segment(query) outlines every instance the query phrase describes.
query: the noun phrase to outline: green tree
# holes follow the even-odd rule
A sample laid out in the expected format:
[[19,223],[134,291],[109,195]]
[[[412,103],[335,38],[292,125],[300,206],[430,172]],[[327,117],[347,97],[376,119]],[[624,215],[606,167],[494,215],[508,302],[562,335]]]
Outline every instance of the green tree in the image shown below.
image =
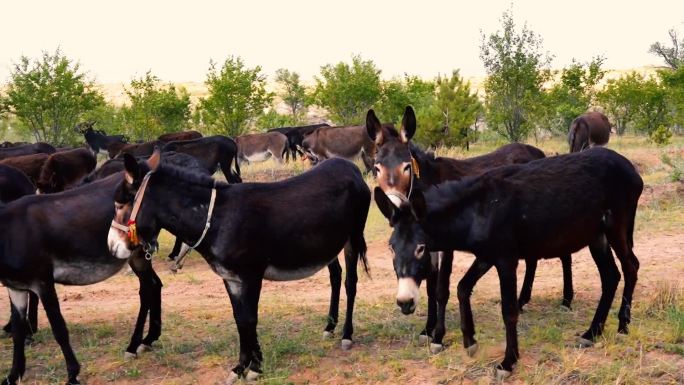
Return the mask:
[[312,97],[314,103],[327,109],[331,116],[332,120],[339,124],[354,124],[363,121],[366,113],[381,97],[380,71],[371,60],[364,60],[359,56],[353,56],[351,65],[342,61],[335,65],[328,64],[321,67],[320,77],[315,77],[316,83]]
[[211,127],[214,131],[233,136],[241,135],[247,131],[251,122],[263,113],[264,109],[270,105],[274,95],[266,90],[266,77],[261,74],[261,67],[247,68],[240,57],[229,56],[220,68],[211,60],[206,82],[210,96],[200,101],[199,115],[202,122]]
[[425,81],[416,76],[412,76],[405,74],[403,78],[395,78],[382,82],[382,92],[380,100],[376,104],[375,109],[382,121],[397,123],[401,121],[405,107],[409,105],[413,106],[414,110],[419,111],[431,105],[434,99],[435,87],[435,83],[431,81]]
[[268,129],[282,127],[291,126],[295,126],[300,122],[292,115],[287,115],[278,113],[275,109],[269,109],[268,111],[260,115],[256,120],[256,127],[258,131],[267,131]]
[[101,130],[105,131],[109,135],[125,133],[128,132],[126,111],[127,107],[122,107],[116,106],[110,103],[105,103],[92,110],[85,113],[82,118],[82,121],[96,121],[95,129]]
[[293,71],[281,68],[276,71],[276,83],[278,83],[282,89],[282,91],[279,96],[286,103],[290,110],[291,114],[295,121],[299,121],[306,105],[306,88],[301,84],[299,74]]
[[4,103],[11,113],[15,115],[36,141],[43,141],[59,145],[74,144],[82,138],[72,129],[85,113],[104,104],[104,98],[94,85],[94,81],[90,79],[81,71],[79,63],[71,61],[57,49],[54,54],[43,52],[42,57],[33,60],[23,55],[13,66],[6,92],[7,96]]
[[475,124],[483,109],[482,105],[476,93],[471,91],[470,84],[461,77],[458,70],[454,70],[450,77],[438,76],[435,82],[436,88],[434,102],[418,111],[418,121],[420,126],[416,136],[416,140],[428,146],[461,146],[469,149],[469,144],[476,140],[478,132],[469,128]]
[[542,85],[550,76],[548,68],[551,58],[547,53],[543,52],[542,39],[525,25],[518,33],[511,11],[504,12],[501,20],[503,29],[486,37],[482,35],[480,54],[488,75],[484,83],[486,111],[488,126],[511,142],[518,142],[525,139],[533,127],[533,115],[537,113],[543,97]]
[[148,71],[145,75],[131,80],[130,85],[125,91],[131,104],[125,107],[123,111],[129,135],[137,139],[150,140],[164,133],[183,130],[187,126],[190,116],[190,95],[183,87],[177,90],[173,84],[163,85],[158,77]]
[[580,63],[573,60],[571,65],[561,70],[559,81],[552,86],[547,92],[547,104],[550,108],[550,115],[548,121],[548,127],[553,131],[561,133],[566,133],[572,121],[578,116],[586,112],[596,101],[596,89],[598,82],[605,76],[605,71],[601,68],[605,59],[601,56],[594,58],[591,62],[584,64]]
[[640,86],[637,90],[637,101],[635,113],[633,119],[635,129],[651,135],[656,128],[660,126],[667,126],[669,122],[667,99],[667,90],[658,80],[653,77],[646,79],[642,78]]
[[684,62],[684,41],[680,41],[677,30],[671,29],[668,32],[670,39],[669,47],[666,43],[657,42],[650,45],[649,52],[661,57],[665,61],[666,65],[672,69],[676,70],[681,67]]
[[659,76],[667,94],[667,100],[669,115],[671,122],[674,126],[674,129],[681,131],[682,127],[684,127],[684,66],[683,66],[675,70],[667,69],[659,71]]

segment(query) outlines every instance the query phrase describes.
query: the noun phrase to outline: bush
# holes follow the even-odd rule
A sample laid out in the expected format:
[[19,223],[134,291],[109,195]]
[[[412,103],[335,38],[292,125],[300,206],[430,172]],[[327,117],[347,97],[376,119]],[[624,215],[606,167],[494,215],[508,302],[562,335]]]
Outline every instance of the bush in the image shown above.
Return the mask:
[[672,133],[669,128],[664,126],[665,125],[660,125],[652,131],[649,135],[650,140],[658,145],[663,146],[669,144],[672,136]]

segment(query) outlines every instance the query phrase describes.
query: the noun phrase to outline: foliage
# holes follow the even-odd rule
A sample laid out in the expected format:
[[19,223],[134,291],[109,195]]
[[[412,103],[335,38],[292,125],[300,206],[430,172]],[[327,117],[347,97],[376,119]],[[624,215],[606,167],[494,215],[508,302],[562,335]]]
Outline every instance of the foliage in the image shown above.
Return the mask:
[[268,111],[260,115],[257,119],[255,124],[258,131],[267,131],[268,129],[282,127],[295,126],[300,122],[292,115],[286,115],[278,113],[275,109],[269,109]]
[[483,33],[480,54],[488,75],[483,87],[486,93],[485,102],[488,126],[511,142],[519,142],[524,140],[534,126],[533,119],[543,101],[542,84],[551,76],[548,68],[551,58],[547,53],[542,52],[542,39],[525,25],[518,33],[511,11],[507,11],[502,16],[502,30],[485,37]]
[[566,133],[572,121],[578,116],[584,113],[595,103],[596,95],[596,87],[598,83],[605,75],[605,71],[601,68],[605,59],[599,56],[594,58],[588,63],[583,64],[573,60],[570,66],[561,70],[560,75],[560,80],[549,89],[546,94],[546,106],[549,107],[546,126],[555,132]]
[[670,46],[659,42],[653,43],[650,47],[649,52],[661,57],[669,68],[676,70],[681,67],[684,62],[684,41],[680,41],[677,30],[671,29],[668,32],[670,39]]
[[668,124],[667,92],[663,85],[655,78],[651,77],[647,79],[643,79],[637,90],[637,107],[633,118],[635,129],[650,135],[657,127]]
[[300,82],[300,75],[292,70],[292,72],[286,69],[278,69],[276,72],[276,81],[283,89],[282,93],[279,95],[289,108],[293,118],[298,121],[300,120],[306,106],[306,89]]
[[632,121],[639,107],[640,89],[644,78],[639,74],[635,72],[631,72],[621,78],[608,80],[606,86],[597,95],[599,102],[614,123],[617,131],[617,135],[623,135],[629,125]]
[[477,131],[470,129],[476,122],[483,109],[482,105],[475,92],[471,92],[470,83],[464,81],[457,70],[449,77],[438,76],[435,82],[436,90],[433,103],[426,107],[418,110],[418,120],[420,128],[417,132],[416,140],[428,146],[460,146],[468,148],[470,143],[474,142],[477,138]]
[[316,84],[312,95],[312,99],[314,103],[327,109],[331,115],[331,119],[339,124],[353,124],[362,122],[366,113],[381,97],[380,71],[371,60],[363,60],[360,56],[354,55],[351,64],[340,62],[334,65],[328,64],[321,67],[320,72],[320,77],[315,77]]
[[119,107],[109,103],[101,105],[94,109],[85,113],[83,116],[82,121],[96,121],[95,129],[104,131],[110,135],[127,133],[126,107]]
[[658,145],[663,146],[669,144],[672,136],[672,133],[669,128],[663,125],[661,125],[656,128],[650,132],[649,137],[651,141]]
[[387,122],[400,123],[406,106],[411,105],[414,109],[419,111],[431,105],[434,101],[435,83],[431,81],[425,81],[416,76],[412,76],[405,74],[403,78],[395,78],[382,82],[382,92],[380,100],[376,104],[375,109],[382,121]]
[[671,167],[671,171],[669,175],[671,181],[674,182],[683,181],[684,171],[684,159],[681,155],[677,154],[674,158],[670,157],[667,153],[663,153],[660,158],[663,163]]
[[673,124],[673,128],[681,130],[684,125],[684,66],[683,66],[675,70],[668,70],[668,69],[659,71],[659,76],[661,80],[661,83],[665,89],[668,108],[669,118]]
[[104,97],[95,87],[94,82],[88,78],[85,72],[81,71],[79,63],[70,60],[58,49],[52,54],[44,51],[40,58],[33,60],[25,56],[21,57],[18,62],[13,64],[7,89],[7,94],[4,106],[22,122],[21,126],[26,128],[36,141],[43,141],[58,145],[75,144],[81,137],[72,130],[85,113],[104,104]]
[[[123,109],[128,133],[132,138],[146,140],[150,140],[164,133],[180,131],[186,128],[190,117],[190,95],[183,87],[177,91],[173,84],[162,86],[159,78],[148,71],[144,76],[131,80],[130,85],[125,91],[130,101],[130,105]],[[109,115],[114,119],[116,115]]]
[[266,90],[266,77],[261,74],[261,67],[247,68],[240,57],[229,56],[219,69],[215,62],[211,61],[205,84],[208,86],[209,96],[201,101],[196,115],[198,120],[212,128],[216,132],[232,136],[238,136],[248,131],[250,123],[264,111],[272,102],[273,94]]

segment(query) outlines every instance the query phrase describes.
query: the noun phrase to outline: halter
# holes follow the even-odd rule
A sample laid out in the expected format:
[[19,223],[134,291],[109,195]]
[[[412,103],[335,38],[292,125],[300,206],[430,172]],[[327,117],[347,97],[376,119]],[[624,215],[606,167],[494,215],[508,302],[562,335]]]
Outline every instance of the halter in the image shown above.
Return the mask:
[[397,197],[403,204],[410,204],[410,199],[413,189],[413,185],[414,175],[416,179],[420,179],[420,169],[417,161],[413,155],[409,151],[410,157],[410,167],[411,173],[409,189],[408,195],[406,196],[403,194],[396,192],[391,192],[387,193],[388,197],[390,195]]
[[[144,177],[140,187],[136,193],[132,211],[126,226],[113,220],[110,226],[126,233],[133,245],[138,246],[141,242],[137,233],[136,220],[150,177],[154,171],[150,171]],[[216,193],[216,180],[214,180],[211,195],[206,222],[202,234],[195,244],[184,250],[184,252],[177,257],[177,265],[186,255],[190,251],[198,247],[205,237],[210,227],[210,222],[215,205]],[[146,259],[150,260],[153,251],[144,243],[143,248],[146,254]]]

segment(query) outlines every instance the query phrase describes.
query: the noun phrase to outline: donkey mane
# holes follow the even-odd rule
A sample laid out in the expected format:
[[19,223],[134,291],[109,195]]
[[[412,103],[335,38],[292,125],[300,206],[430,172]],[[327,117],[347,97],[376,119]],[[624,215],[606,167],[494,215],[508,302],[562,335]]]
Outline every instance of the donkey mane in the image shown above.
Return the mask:
[[202,187],[222,189],[226,188],[230,185],[228,183],[216,180],[212,176],[200,173],[194,173],[184,168],[168,163],[162,162],[159,167],[159,168],[155,173],[161,172],[166,176],[183,181],[185,183]]

